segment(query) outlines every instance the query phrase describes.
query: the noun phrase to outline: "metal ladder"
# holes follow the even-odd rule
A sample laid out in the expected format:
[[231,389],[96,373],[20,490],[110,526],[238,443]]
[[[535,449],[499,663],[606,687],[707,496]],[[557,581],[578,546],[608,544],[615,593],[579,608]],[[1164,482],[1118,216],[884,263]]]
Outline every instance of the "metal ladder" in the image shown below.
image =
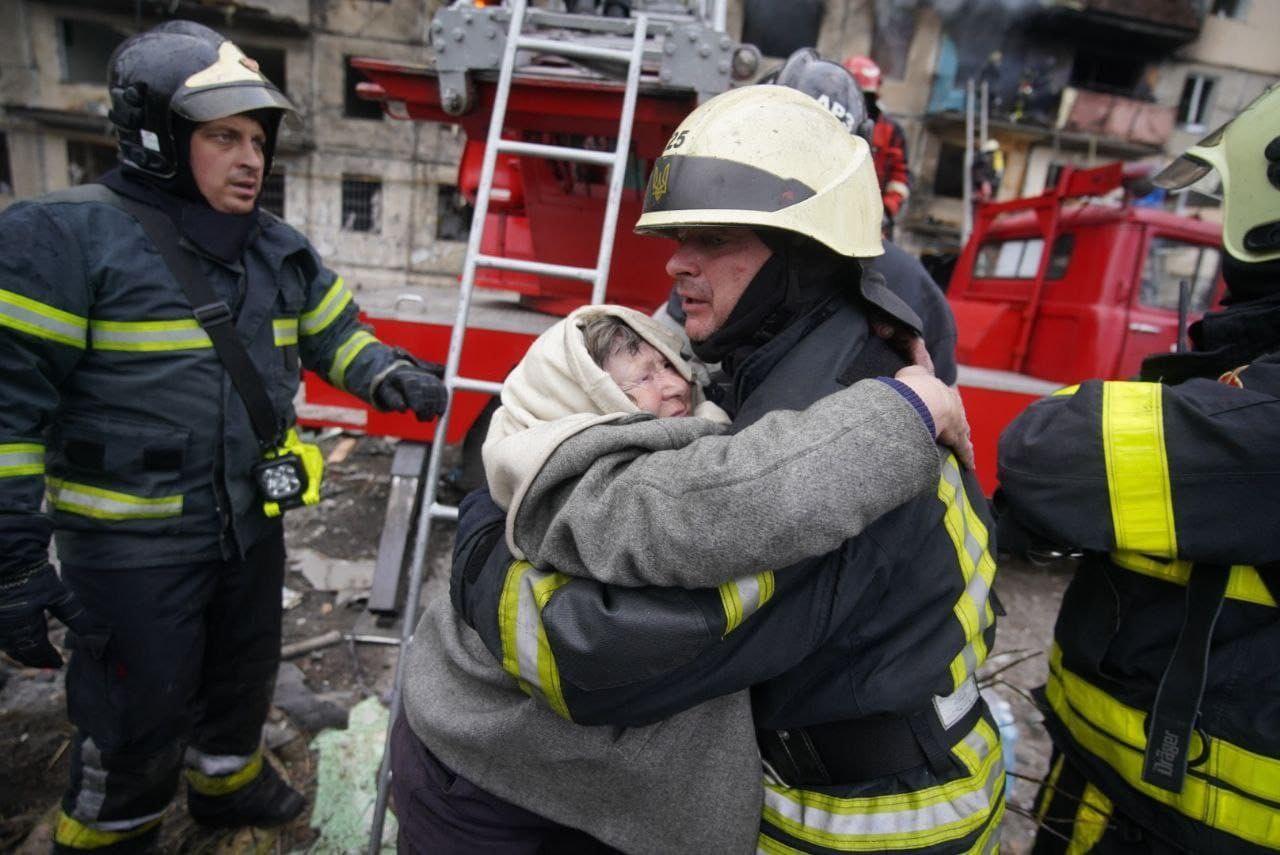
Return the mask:
[[[378,776],[378,788],[369,847],[371,855],[379,853],[389,793],[391,731],[401,703],[405,675],[406,651],[416,625],[424,565],[430,541],[431,522],[438,519],[457,520],[458,508],[436,503],[437,486],[454,395],[459,390],[499,395],[503,384],[460,376],[458,372],[477,269],[481,267],[548,275],[592,283],[590,304],[602,303],[606,288],[629,149],[648,23],[645,13],[632,18],[632,42],[629,50],[587,45],[523,35],[527,0],[510,0],[511,13],[485,151],[444,375],[450,399],[443,415],[439,418],[431,447],[409,571],[409,583],[402,618],[403,622],[390,707],[387,735]],[[591,164],[610,168],[611,174],[596,267],[586,268],[484,255],[481,248],[497,157],[501,153]],[[503,139],[502,135],[517,55],[522,48],[574,58],[627,62],[626,84],[615,151],[605,152]]]

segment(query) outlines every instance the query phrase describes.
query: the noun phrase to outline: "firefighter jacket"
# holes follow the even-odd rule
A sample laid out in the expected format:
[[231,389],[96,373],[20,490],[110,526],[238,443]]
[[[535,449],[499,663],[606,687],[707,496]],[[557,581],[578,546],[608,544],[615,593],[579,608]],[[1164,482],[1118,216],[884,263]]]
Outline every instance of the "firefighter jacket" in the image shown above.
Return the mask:
[[[0,552],[6,561],[40,560],[46,553],[49,522],[40,511],[46,493],[61,560],[82,565],[150,566],[241,555],[279,524],[265,517],[250,471],[263,457],[244,406],[185,295],[138,222],[112,202],[118,197],[102,185],[89,185],[9,207],[0,217],[0,434]],[[368,400],[374,378],[395,362],[395,354],[358,323],[351,293],[296,230],[264,211],[239,263],[224,264],[183,239],[211,286],[236,312],[235,325],[281,419],[292,426],[301,365],[318,372],[334,385]]]
[[[458,606],[494,655],[525,689],[565,717],[583,724],[639,725],[655,722],[702,701],[751,686],[757,728],[777,729],[938,709],[942,717],[980,706],[972,678],[994,639],[994,616],[989,596],[994,574],[990,516],[975,479],[947,455],[936,486],[875,521],[860,535],[813,559],[736,580],[713,589],[626,588],[556,573],[538,562],[512,562],[504,544],[454,570]],[[985,716],[949,748],[955,767],[942,781],[926,768],[894,781],[894,791],[865,789],[831,795],[766,781],[764,828],[773,839],[840,848],[910,848],[928,840],[951,852],[992,841],[1003,805],[1004,772],[996,733]],[[799,409],[869,373],[871,342],[862,310],[835,297],[791,325],[744,360],[731,392],[739,430],[776,409]],[[626,514],[626,489],[594,492],[539,478],[524,501],[529,506],[546,505],[558,524],[574,532],[564,543],[618,539],[616,530],[604,530],[600,522]],[[660,543],[665,528],[681,528],[685,521],[646,518],[647,536]],[[639,543],[634,550],[616,550],[622,561],[645,560]],[[555,554],[568,566],[574,559],[567,548]],[[601,465],[619,468],[616,457],[606,456]],[[574,530],[577,517],[592,523]]]
[[905,134],[900,124],[882,111],[875,120],[871,142],[872,157],[882,194],[882,201],[886,212],[891,219],[896,219],[902,206],[910,195],[910,181]]
[[[1044,694],[1047,722],[1056,746],[1086,777],[1100,814],[1113,810],[1180,848],[1200,852],[1247,852],[1280,849],[1280,564],[1280,354],[1271,353],[1224,377],[1231,385],[1202,377],[1177,383],[1090,381],[1035,403],[1005,430],[999,449],[1000,479],[1014,521],[1054,545],[1085,552],[1061,606]],[[1206,364],[1205,353],[1149,359],[1169,367]],[[1184,710],[1188,740],[1165,724],[1165,709]],[[1175,648],[1193,653],[1189,667]],[[1218,318],[1208,316],[1203,323],[1207,331]]]

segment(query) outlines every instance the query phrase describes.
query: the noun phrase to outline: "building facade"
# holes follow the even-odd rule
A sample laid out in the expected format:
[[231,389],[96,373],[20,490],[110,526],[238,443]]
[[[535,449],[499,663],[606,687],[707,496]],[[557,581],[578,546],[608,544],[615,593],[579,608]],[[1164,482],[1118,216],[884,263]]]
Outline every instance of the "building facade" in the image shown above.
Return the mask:
[[414,0],[242,0],[218,3],[106,0],[96,3],[10,0],[0,5],[0,205],[94,179],[117,162],[107,116],[106,63],[115,46],[130,35],[170,18],[188,18],[209,25],[236,41],[297,104],[302,122],[283,127],[274,173],[264,190],[263,204],[306,233],[329,265],[342,273],[364,306],[388,308],[415,285],[455,283],[465,248],[468,220],[455,191],[456,165],[463,139],[448,126],[385,119],[378,105],[356,98],[354,88],[363,78],[348,65],[353,55],[421,63],[427,59],[426,33],[438,2]]
[[[737,38],[757,37],[776,53],[811,44],[830,59],[869,53],[885,71],[881,101],[906,129],[914,185],[896,239],[914,252],[946,256],[959,248],[965,182],[965,83],[988,83],[988,136],[999,143],[1003,168],[996,198],[1034,195],[1052,182],[1057,166],[1123,160],[1162,163],[1238,111],[1280,75],[1280,54],[1269,48],[1280,34],[1280,0],[728,0],[728,30]],[[391,311],[400,295],[423,285],[450,286],[460,273],[471,218],[454,185],[463,136],[454,126],[392,120],[355,93],[362,78],[348,63],[356,55],[423,64],[431,59],[426,34],[440,0],[107,0],[91,4],[66,0],[12,0],[0,5],[0,205],[92,179],[115,163],[106,114],[105,67],[112,48],[130,34],[175,16],[199,20],[235,39],[300,106],[301,126],[285,128],[263,203],[308,235],[329,264],[343,273],[370,310]],[[1177,202],[1204,206],[1203,216],[1215,216],[1212,185]],[[766,55],[761,74],[777,65]]]

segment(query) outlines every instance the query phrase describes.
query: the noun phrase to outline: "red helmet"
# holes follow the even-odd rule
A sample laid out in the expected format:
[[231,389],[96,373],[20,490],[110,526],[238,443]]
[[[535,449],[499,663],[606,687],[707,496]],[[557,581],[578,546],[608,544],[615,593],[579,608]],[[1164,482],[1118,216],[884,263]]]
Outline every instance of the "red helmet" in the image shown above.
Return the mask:
[[881,70],[877,63],[868,56],[856,55],[845,59],[843,65],[854,77],[860,89],[865,93],[878,93],[881,80]]

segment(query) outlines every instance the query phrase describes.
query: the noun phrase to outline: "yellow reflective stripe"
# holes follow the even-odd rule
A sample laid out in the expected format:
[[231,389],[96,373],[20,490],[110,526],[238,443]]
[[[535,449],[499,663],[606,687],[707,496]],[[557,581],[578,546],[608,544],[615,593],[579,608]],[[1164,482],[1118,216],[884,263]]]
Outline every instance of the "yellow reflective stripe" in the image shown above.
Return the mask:
[[1065,755],[1059,754],[1051,769],[1048,777],[1041,788],[1039,803],[1036,807],[1035,819],[1038,825],[1043,825],[1050,805],[1057,790],[1058,781],[1065,765]]
[[1079,384],[1075,384],[1063,388],[1053,392],[1051,396],[1074,396],[1079,389]]
[[1218,738],[1209,737],[1207,748],[1199,732],[1193,738],[1190,753],[1193,757],[1204,755],[1204,762],[1189,770],[1181,793],[1176,794],[1149,784],[1142,779],[1143,756],[1146,749],[1145,712],[1122,703],[1063,666],[1061,650],[1055,643],[1050,656],[1050,676],[1045,690],[1051,707],[1075,740],[1117,772],[1130,787],[1194,820],[1258,845],[1280,849],[1280,830],[1275,804],[1280,803],[1280,760],[1255,753]]
[[[1145,575],[1183,586],[1187,586],[1193,562],[1180,560],[1168,561],[1132,552],[1116,552],[1111,554],[1111,560],[1120,567]],[[1265,606],[1276,607],[1276,602],[1256,568],[1248,565],[1233,565],[1230,569],[1226,597]]]
[[35,443],[9,443],[0,445],[0,478],[39,475],[45,472],[44,457],[45,450],[43,445]]
[[73,818],[60,810],[55,833],[55,843],[74,849],[92,850],[103,848],[124,841],[142,836],[160,824],[161,819],[158,817],[131,828],[120,830],[112,830],[92,827]]
[[787,845],[767,836],[767,832],[762,832],[757,839],[757,855],[808,855],[805,851]]
[[338,348],[333,360],[333,366],[330,372],[330,381],[339,388],[345,389],[345,374],[351,363],[365,347],[375,342],[376,338],[365,330],[357,330]]
[[183,506],[183,495],[154,498],[148,498],[48,477],[46,483],[50,501],[57,510],[103,520],[117,520],[167,518],[181,515]]
[[6,327],[38,337],[81,348],[85,347],[88,322],[86,318],[64,311],[4,289],[0,289],[0,326]]
[[936,496],[944,506],[944,526],[952,541],[964,582],[964,589],[953,610],[964,634],[965,645],[949,665],[954,690],[975,673],[987,656],[988,652],[983,633],[994,624],[995,616],[989,602],[989,594],[997,567],[989,549],[990,539],[986,526],[970,504],[958,463],[954,455],[948,455],[943,465]]
[[352,295],[344,286],[343,278],[338,276],[315,307],[301,316],[300,323],[301,334],[305,337],[321,333],[337,319],[341,312],[352,300]]
[[89,325],[91,346],[96,350],[134,352],[156,352],[203,349],[212,348],[212,341],[196,320],[186,319],[151,321],[117,321],[91,320]]
[[1112,811],[1112,801],[1091,783],[1086,783],[1072,826],[1072,834],[1066,850],[1067,855],[1084,855],[1092,850],[1101,839],[1107,829]]
[[249,762],[242,768],[230,774],[215,776],[206,774],[196,769],[190,768],[185,769],[185,776],[189,786],[197,792],[207,796],[223,796],[241,789],[258,777],[262,770],[264,760],[260,748],[250,758]]
[[724,637],[729,634],[770,600],[775,590],[775,579],[772,571],[765,571],[754,576],[725,583],[719,586],[718,590],[725,616]]
[[296,345],[298,341],[299,321],[295,318],[275,318],[273,322],[273,332],[274,342],[277,347]]
[[995,820],[1002,808],[1005,774],[997,733],[982,719],[952,752],[972,771],[967,777],[913,792],[846,798],[824,793],[785,787],[765,779],[764,821],[805,843],[845,851],[878,851],[915,849],[961,839],[984,828],[984,824]]
[[558,669],[541,618],[541,612],[554,591],[571,580],[565,574],[537,571],[528,561],[515,561],[509,566],[499,602],[499,628],[503,654],[502,666],[529,696],[541,696],[557,714],[568,720],[572,719],[563,695]]
[[1176,557],[1177,548],[1170,479],[1163,434],[1162,389],[1161,384],[1133,382],[1106,382],[1103,388],[1103,441],[1111,509],[1117,548],[1121,550],[1133,550],[1163,557]]

